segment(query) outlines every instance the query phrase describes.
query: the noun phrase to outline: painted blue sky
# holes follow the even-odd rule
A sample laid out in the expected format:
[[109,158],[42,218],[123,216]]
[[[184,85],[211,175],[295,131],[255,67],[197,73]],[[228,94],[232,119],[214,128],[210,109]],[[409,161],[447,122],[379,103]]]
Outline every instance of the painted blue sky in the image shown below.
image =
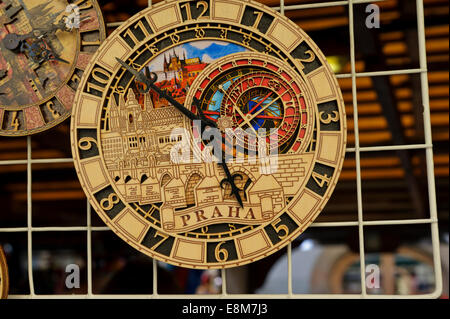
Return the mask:
[[[203,48],[196,46],[198,45],[186,44],[182,46],[186,51],[188,58],[193,58],[198,57],[203,58],[206,54],[210,58],[214,60],[225,56],[230,54],[235,53],[246,51],[244,47],[231,43],[221,42],[212,42],[207,47]],[[203,62],[209,62],[208,60]]]
[[210,63],[219,58],[229,55],[229,54],[247,51],[247,49],[239,45],[231,43],[220,41],[202,40],[180,45],[161,54],[154,59],[149,65],[150,71],[157,72],[163,71],[163,66],[164,56],[168,56],[174,52],[180,57],[183,58],[185,53],[188,59],[197,57],[201,58],[202,62]]

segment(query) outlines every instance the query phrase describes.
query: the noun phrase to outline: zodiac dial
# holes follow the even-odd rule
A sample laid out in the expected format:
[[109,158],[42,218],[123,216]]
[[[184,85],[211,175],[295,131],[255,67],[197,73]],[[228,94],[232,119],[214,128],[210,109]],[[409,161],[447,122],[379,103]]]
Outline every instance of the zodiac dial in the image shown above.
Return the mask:
[[7,266],[6,259],[5,255],[1,246],[0,247],[0,299],[6,299],[8,295],[9,285],[8,269]]
[[[233,144],[242,146],[243,153],[252,144],[257,147],[258,143],[257,137],[263,134],[269,151],[271,145],[276,148],[278,153],[297,152],[302,152],[308,144],[301,142],[310,140],[314,126],[312,105],[304,93],[307,89],[300,76],[287,64],[280,60],[261,53],[236,53],[225,57],[209,65],[193,82],[187,96],[186,105],[193,105],[194,98],[202,102],[200,107],[204,115],[216,122],[223,132],[228,128],[233,130],[235,140]],[[199,132],[194,131],[194,135],[198,136]]]
[[96,0],[0,0],[0,135],[9,136],[21,136],[34,134],[51,128],[70,116],[75,93],[87,64],[95,51],[106,37],[102,15]]
[[311,224],[323,208],[336,184],[345,155],[346,133],[345,109],[337,82],[324,56],[310,38],[296,25],[285,17],[256,1],[226,0],[197,1],[179,0],[161,2],[139,13],[113,32],[88,65],[75,98],[71,127],[72,150],[76,168],[82,186],[96,212],[115,233],[129,244],[150,257],[179,266],[193,268],[229,268],[253,262],[277,251],[293,240]]

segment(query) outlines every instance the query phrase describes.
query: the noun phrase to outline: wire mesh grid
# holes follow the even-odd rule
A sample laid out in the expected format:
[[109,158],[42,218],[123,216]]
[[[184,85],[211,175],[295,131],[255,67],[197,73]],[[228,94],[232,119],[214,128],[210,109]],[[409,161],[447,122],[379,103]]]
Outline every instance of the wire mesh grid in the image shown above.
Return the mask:
[[[364,299],[437,298],[441,295],[443,287],[439,242],[437,211],[430,113],[428,78],[425,41],[424,8],[423,0],[416,0],[418,45],[419,49],[420,64],[419,68],[389,71],[367,72],[356,72],[355,52],[354,17],[354,4],[360,4],[380,2],[387,0],[351,0],[292,5],[285,5],[284,0],[280,0],[280,5],[272,8],[283,14],[289,10],[297,10],[338,6],[348,6],[351,73],[337,74],[337,78],[352,78],[352,90],[354,121],[355,147],[346,149],[348,153],[354,153],[356,164],[357,206],[358,210],[357,221],[343,222],[315,222],[309,227],[343,227],[348,226],[357,227],[359,236],[359,249],[361,294],[297,294],[293,292],[293,277],[292,244],[288,245],[287,250],[288,272],[288,289],[286,294],[257,294],[258,298],[305,298],[315,298]],[[114,295],[94,294],[92,287],[92,232],[111,231],[108,227],[91,227],[91,206],[87,200],[87,223],[85,227],[32,227],[32,164],[41,164],[70,163],[74,161],[70,158],[32,159],[31,137],[27,137],[27,160],[0,160],[0,165],[27,165],[27,227],[0,228],[0,233],[27,233],[27,256],[29,285],[30,293],[21,295],[9,295],[12,299],[85,298],[158,299],[171,298],[175,299],[216,298],[255,298],[255,294],[228,294],[227,289],[227,279],[225,270],[221,270],[222,282],[222,290],[220,294],[208,295],[167,295],[158,293],[157,266],[157,261],[153,259],[153,293],[146,295],[130,295],[118,294]],[[366,290],[364,231],[364,226],[397,225],[411,225],[422,224],[431,226],[431,236],[435,285],[434,293],[415,295],[378,295],[368,294]],[[421,219],[364,221],[363,214],[360,155],[365,152],[397,151],[400,150],[425,150],[430,218]],[[420,75],[425,139],[423,144],[365,147],[360,147],[358,121],[358,108],[356,78],[361,77],[370,77],[396,75],[415,74]],[[57,232],[59,231],[85,231],[87,235],[87,294],[73,295],[41,295],[35,293],[32,262],[33,242],[32,237],[35,232]],[[123,22],[108,23],[108,27],[119,27]],[[152,6],[152,1],[148,0],[148,5]]]

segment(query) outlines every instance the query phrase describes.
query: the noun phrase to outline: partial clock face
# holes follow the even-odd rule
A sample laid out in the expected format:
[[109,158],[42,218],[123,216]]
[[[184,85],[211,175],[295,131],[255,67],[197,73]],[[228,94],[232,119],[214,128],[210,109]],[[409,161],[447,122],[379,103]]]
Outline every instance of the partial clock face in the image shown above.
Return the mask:
[[[304,231],[318,215],[331,195],[342,167],[345,152],[346,126],[344,106],[337,82],[324,56],[308,36],[291,21],[257,2],[235,0],[173,1],[160,3],[136,15],[115,31],[89,64],[76,97],[71,125],[72,150],[78,175],[84,189],[97,213],[116,234],[140,251],[161,261],[189,268],[225,268],[243,265],[262,258],[282,248]],[[219,162],[227,158],[226,166]]]
[[0,299],[6,299],[8,294],[9,286],[8,268],[7,267],[6,258],[3,251],[1,245],[0,247]]
[[105,37],[105,29],[99,6],[95,0],[1,0],[0,6],[0,135],[11,136],[20,136],[34,134],[50,128],[61,122],[70,115],[75,93],[88,62]]

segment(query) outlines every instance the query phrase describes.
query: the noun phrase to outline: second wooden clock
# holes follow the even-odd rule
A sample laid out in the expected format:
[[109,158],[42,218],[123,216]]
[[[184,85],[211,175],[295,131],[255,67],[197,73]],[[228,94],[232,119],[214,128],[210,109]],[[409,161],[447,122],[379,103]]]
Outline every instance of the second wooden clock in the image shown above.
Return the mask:
[[96,0],[1,0],[0,5],[0,135],[9,136],[21,136],[34,134],[51,128],[70,116],[75,94],[87,64],[106,36],[102,15]]

